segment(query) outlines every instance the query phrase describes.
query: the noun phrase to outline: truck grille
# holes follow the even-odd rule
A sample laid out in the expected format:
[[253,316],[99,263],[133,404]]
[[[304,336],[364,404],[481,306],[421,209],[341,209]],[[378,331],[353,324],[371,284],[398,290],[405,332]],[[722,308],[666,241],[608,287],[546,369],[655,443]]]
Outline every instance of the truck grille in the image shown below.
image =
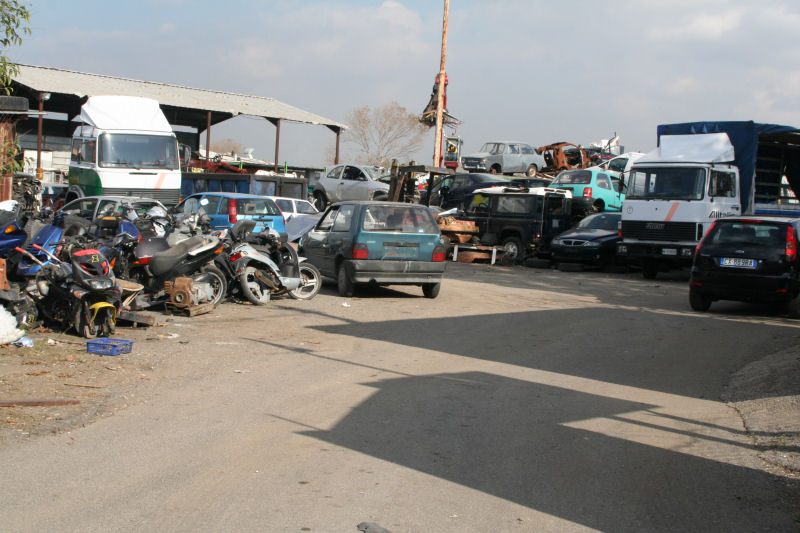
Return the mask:
[[668,241],[697,241],[697,224],[693,222],[666,222],[644,221],[628,221],[622,220],[622,234],[623,238],[633,238],[641,240]]
[[103,195],[120,196],[130,196],[155,199],[168,206],[176,205],[180,199],[180,189],[160,189],[156,190],[152,189],[122,188],[103,188]]

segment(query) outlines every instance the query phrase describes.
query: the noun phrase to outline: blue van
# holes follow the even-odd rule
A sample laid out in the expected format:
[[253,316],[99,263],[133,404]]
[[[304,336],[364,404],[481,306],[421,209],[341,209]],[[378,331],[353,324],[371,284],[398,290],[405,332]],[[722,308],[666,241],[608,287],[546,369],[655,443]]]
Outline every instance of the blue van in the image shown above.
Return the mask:
[[268,227],[282,234],[286,234],[284,217],[276,203],[268,197],[256,195],[238,193],[206,192],[191,195],[183,200],[175,209],[180,213],[191,215],[197,213],[201,205],[201,200],[205,199],[209,202],[202,207],[211,220],[212,229],[218,230],[230,228],[240,219],[253,220],[257,223],[253,232],[262,232]]

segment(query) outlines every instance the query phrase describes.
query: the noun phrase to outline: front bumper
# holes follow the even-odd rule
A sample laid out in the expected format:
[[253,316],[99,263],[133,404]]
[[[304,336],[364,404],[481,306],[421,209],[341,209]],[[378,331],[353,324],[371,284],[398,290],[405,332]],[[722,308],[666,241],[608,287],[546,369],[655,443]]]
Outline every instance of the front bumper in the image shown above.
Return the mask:
[[687,266],[692,264],[696,247],[696,243],[664,243],[642,242],[621,242],[617,244],[616,251],[618,257],[625,257],[633,261],[642,260],[654,260]]
[[578,246],[568,246],[551,244],[551,254],[554,261],[571,262],[577,262],[591,264],[599,264],[609,259],[613,253],[613,250],[604,249],[600,247]]
[[383,284],[411,284],[436,283],[442,280],[446,262],[415,261],[377,260],[346,260],[345,265],[352,275],[352,280],[357,283],[373,282]]

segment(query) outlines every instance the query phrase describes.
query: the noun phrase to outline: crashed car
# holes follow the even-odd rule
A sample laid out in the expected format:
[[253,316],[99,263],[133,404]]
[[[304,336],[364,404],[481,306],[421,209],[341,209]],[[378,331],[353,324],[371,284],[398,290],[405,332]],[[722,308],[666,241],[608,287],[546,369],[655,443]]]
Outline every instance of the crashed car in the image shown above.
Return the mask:
[[565,142],[559,142],[537,148],[537,150],[542,156],[545,162],[545,170],[554,172],[566,170],[587,168],[593,164],[587,153],[580,146]]
[[463,156],[461,163],[463,169],[469,172],[485,172],[493,174],[504,174],[523,173],[530,177],[536,176],[539,171],[545,166],[545,160],[534,148],[527,144],[516,142],[492,141],[484,144],[478,152]]

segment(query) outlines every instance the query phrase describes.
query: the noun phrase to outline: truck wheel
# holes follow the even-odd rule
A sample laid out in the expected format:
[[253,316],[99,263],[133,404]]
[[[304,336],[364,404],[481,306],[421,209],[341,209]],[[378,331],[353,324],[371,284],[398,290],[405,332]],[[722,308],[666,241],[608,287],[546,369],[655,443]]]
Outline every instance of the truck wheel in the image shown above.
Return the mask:
[[503,239],[502,244],[504,250],[506,254],[510,256],[516,261],[521,259],[522,251],[522,246],[521,242],[519,238],[515,236],[510,236]]
[[689,293],[690,304],[693,310],[703,312],[708,311],[711,305],[711,298],[707,296],[702,294],[696,290],[692,288]]
[[323,192],[314,192],[313,197],[313,204],[320,212],[324,211],[328,204],[328,200],[326,196]]
[[650,260],[646,261],[642,264],[642,274],[645,279],[654,279],[657,277],[658,269],[658,264],[654,261]]
[[535,177],[538,173],[538,168],[535,164],[531,164],[528,168],[526,174],[529,177]]

